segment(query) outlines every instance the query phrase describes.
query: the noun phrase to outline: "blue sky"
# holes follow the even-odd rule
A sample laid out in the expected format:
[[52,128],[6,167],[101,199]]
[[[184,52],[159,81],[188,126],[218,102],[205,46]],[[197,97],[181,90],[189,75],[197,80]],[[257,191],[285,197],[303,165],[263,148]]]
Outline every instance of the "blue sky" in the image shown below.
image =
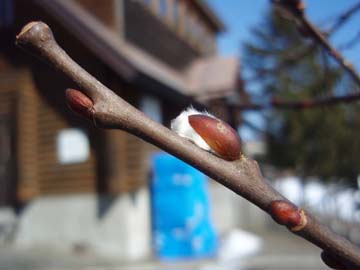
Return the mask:
[[[216,13],[223,21],[227,27],[227,31],[219,36],[218,40],[219,52],[224,55],[239,55],[242,42],[251,38],[251,28],[260,23],[266,11],[270,7],[269,0],[206,0]],[[358,0],[309,0],[304,2],[306,3],[306,12],[310,19],[316,24],[321,26],[326,29],[337,15],[357,3]],[[356,35],[357,31],[360,31],[360,12],[352,18],[347,25],[332,38],[332,42],[336,46]],[[350,51],[343,52],[346,55],[354,56],[356,61],[360,62],[360,54],[355,54],[354,51],[360,51],[360,44]]]
[[[218,37],[218,45],[219,53],[223,55],[234,55],[239,56],[241,62],[241,49],[243,42],[251,39],[251,28],[261,23],[266,11],[270,6],[270,0],[207,0],[208,4],[223,21],[227,27],[227,31]],[[325,30],[331,26],[331,24],[339,14],[357,3],[359,0],[305,0],[306,8],[306,13],[309,17],[311,21]],[[336,47],[352,39],[360,30],[360,12],[356,13],[343,28],[331,37],[331,43]],[[357,45],[348,50],[342,51],[343,55],[352,62],[360,72],[360,41]],[[245,116],[256,125],[261,126],[264,124],[258,114],[254,113],[249,113]],[[241,129],[241,135],[244,140],[254,140],[255,134],[246,127]],[[242,67],[244,70],[246,67]]]

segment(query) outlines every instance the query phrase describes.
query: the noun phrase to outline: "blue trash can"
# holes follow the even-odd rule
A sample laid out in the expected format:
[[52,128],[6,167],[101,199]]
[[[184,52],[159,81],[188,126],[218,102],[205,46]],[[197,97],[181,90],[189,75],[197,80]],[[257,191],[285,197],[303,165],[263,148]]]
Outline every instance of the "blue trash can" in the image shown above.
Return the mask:
[[206,257],[214,255],[217,248],[217,236],[210,219],[210,214],[207,184],[207,179],[205,175],[186,163],[166,153],[159,153],[152,157],[153,178],[151,182],[153,235],[155,251],[159,258],[168,259],[186,259]]

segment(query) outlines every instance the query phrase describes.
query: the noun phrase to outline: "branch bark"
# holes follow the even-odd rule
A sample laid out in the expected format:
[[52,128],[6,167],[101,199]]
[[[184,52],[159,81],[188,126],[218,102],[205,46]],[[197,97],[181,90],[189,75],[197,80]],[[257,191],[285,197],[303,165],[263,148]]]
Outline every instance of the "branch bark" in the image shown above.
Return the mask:
[[[338,258],[352,269],[360,269],[360,249],[345,239],[339,236],[325,226],[320,223],[312,216],[299,209],[277,192],[264,180],[259,169],[257,162],[242,155],[238,160],[232,162],[226,161],[204,151],[165,127],[153,121],[118,96],[84,70],[68,56],[64,50],[58,46],[49,27],[41,22],[33,22],[26,25],[16,39],[17,45],[47,61],[52,66],[75,82],[79,87],[81,92],[72,92],[72,101],[77,102],[79,112],[90,117],[98,128],[115,128],[127,131],[136,136],[174,155],[192,165],[220,183],[247,199],[269,214],[279,223],[287,226],[294,233],[313,243],[328,253]],[[86,113],[81,109],[87,108]]]

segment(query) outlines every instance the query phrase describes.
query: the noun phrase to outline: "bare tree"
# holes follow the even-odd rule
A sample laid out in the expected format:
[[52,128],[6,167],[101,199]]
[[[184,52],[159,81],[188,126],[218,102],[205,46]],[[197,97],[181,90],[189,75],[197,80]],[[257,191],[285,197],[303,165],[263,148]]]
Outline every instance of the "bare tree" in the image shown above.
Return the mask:
[[[344,58],[342,54],[332,46],[327,37],[324,33],[309,20],[305,14],[305,5],[302,0],[270,0],[278,9],[282,15],[288,18],[293,20],[296,24],[300,32],[304,36],[313,40],[313,42],[323,47],[336,62],[347,71],[357,85],[360,86],[360,76],[355,69],[353,65],[349,60]],[[344,24],[349,17],[360,9],[360,5],[358,4],[344,14],[335,25],[332,31],[334,31]]]
[[232,106],[241,111],[252,110],[282,109],[297,110],[316,108],[321,107],[333,106],[339,104],[357,102],[360,100],[360,93],[352,94],[341,96],[337,96],[321,97],[309,99],[288,101],[289,100],[284,100],[274,97],[271,102],[266,104],[250,103],[238,104]]

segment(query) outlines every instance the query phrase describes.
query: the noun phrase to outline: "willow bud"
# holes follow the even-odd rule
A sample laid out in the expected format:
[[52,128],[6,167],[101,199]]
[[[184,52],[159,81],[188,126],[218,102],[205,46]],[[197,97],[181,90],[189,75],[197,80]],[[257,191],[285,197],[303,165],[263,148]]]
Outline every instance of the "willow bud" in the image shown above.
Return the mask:
[[276,200],[271,202],[269,211],[271,216],[275,221],[281,225],[285,225],[286,226],[292,231],[299,231],[305,227],[307,223],[307,219],[305,213],[302,209],[300,209],[291,203],[283,200]]
[[236,131],[229,125],[225,122],[208,113],[199,112],[192,108],[189,108],[172,121],[171,128],[181,136],[186,138],[195,143],[196,145],[205,150],[213,153],[226,160],[231,161],[239,159],[241,154],[241,141]]
[[68,105],[72,111],[86,118],[90,118],[92,116],[93,112],[93,101],[87,96],[80,91],[75,89],[67,89],[66,92],[66,100]]

